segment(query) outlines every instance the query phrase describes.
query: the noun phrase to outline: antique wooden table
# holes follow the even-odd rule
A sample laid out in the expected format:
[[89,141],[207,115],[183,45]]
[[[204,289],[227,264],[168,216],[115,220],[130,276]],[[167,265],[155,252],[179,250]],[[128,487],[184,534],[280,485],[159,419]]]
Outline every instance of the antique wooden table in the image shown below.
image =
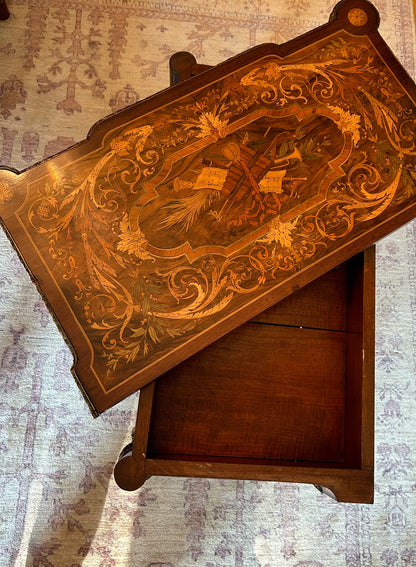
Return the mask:
[[[74,374],[94,413],[102,412],[271,306],[341,264],[416,215],[415,86],[378,34],[378,12],[365,0],[344,0],[335,7],[328,24],[283,45],[261,45],[106,119],[93,127],[86,141],[25,171],[0,170],[0,213],[3,225],[42,293],[74,352]],[[339,470],[353,463],[356,470],[372,466],[361,457],[340,457],[340,426],[335,425],[336,455]],[[359,440],[372,409],[365,410],[361,393],[351,411]],[[131,471],[137,464],[137,451],[119,467]],[[338,385],[338,397],[344,392],[344,402],[339,406],[345,414],[348,387]],[[365,321],[367,311],[361,302],[357,320]],[[212,374],[218,373],[220,358],[212,357]],[[269,479],[278,465],[269,455]],[[260,370],[255,382],[270,386]],[[365,274],[368,259],[362,258],[360,271]],[[345,474],[344,484],[354,482]],[[193,383],[185,388],[192,395]]]

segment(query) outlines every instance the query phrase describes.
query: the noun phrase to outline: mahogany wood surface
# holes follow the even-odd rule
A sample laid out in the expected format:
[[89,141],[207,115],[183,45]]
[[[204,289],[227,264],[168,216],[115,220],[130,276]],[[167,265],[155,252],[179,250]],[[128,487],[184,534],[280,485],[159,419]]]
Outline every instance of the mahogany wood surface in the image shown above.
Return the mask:
[[[271,320],[267,312],[258,318],[267,322],[249,322],[179,365],[142,390],[137,425],[135,441],[140,447],[135,457],[119,461],[116,479],[121,487],[133,490],[142,484],[132,481],[135,475],[123,474],[122,466],[143,471],[141,479],[153,474],[308,482],[323,485],[334,492],[339,501],[371,502],[373,497],[374,377],[374,329],[375,255],[372,247],[273,307]],[[309,299],[315,309],[320,286],[328,298],[317,328],[303,327],[303,317],[310,324],[312,309],[305,309]],[[289,308],[293,315],[288,326],[286,320]],[[334,318],[331,311],[344,314]]]
[[329,23],[283,45],[264,44],[95,124],[87,140],[60,154],[20,173],[9,170],[0,171],[0,215],[4,226],[74,351],[74,373],[94,411],[98,414],[242,324],[372,244],[416,215],[415,86],[378,33],[378,11],[366,0],[346,0],[336,5]]

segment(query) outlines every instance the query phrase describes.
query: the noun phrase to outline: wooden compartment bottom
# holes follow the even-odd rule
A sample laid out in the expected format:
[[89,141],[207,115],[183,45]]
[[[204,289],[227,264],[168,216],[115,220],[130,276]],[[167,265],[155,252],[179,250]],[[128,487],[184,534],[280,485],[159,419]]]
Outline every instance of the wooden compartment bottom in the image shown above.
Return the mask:
[[340,500],[372,502],[373,486],[374,257],[373,248],[354,257],[166,373],[141,391],[136,436],[130,461],[122,459],[116,467],[116,481],[129,490],[122,478],[129,461],[129,486],[139,471],[143,482],[147,475],[156,474],[285,480],[326,484]]
[[311,329],[305,329],[249,323],[206,350],[202,357],[196,357],[181,366],[180,373],[175,372],[161,378],[157,383],[148,449],[148,457],[175,455],[225,456],[270,459],[288,459],[338,462],[343,461],[345,397],[345,333]]

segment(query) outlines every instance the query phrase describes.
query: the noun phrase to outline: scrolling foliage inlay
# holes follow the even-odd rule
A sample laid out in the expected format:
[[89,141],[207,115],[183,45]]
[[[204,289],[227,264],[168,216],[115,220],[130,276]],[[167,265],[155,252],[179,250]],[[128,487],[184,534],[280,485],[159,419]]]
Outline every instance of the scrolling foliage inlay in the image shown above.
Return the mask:
[[[352,233],[356,235],[391,206],[397,207],[416,192],[415,105],[382,61],[368,38],[339,33],[284,60],[271,55],[191,95],[107,134],[101,148],[59,171],[33,182],[28,189],[30,196],[17,213],[35,243],[48,241],[49,256],[46,260],[88,337],[94,350],[94,366],[106,388],[115,384],[119,376],[126,377],[214,323],[231,310],[239,307],[257,291],[266,291],[291,274],[319,258]],[[2,185],[0,198],[10,199],[10,190]]]

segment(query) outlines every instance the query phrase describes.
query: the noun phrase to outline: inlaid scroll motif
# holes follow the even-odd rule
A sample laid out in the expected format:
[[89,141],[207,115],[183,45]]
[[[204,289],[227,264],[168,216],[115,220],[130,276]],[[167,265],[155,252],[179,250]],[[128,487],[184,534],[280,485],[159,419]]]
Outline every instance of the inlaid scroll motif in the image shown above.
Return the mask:
[[26,214],[32,228],[48,240],[52,267],[74,300],[74,311],[90,330],[97,364],[110,374],[124,364],[140,368],[179,338],[192,335],[210,326],[230,305],[238,306],[257,289],[267,291],[291,272],[299,270],[366,223],[371,223],[388,209],[415,194],[416,170],[416,118],[412,101],[384,65],[368,38],[341,36],[341,31],[312,52],[306,50],[285,59],[284,64],[274,55],[233,74],[191,96],[142,118],[107,136],[102,149],[69,169],[66,177],[36,185],[37,197]]

